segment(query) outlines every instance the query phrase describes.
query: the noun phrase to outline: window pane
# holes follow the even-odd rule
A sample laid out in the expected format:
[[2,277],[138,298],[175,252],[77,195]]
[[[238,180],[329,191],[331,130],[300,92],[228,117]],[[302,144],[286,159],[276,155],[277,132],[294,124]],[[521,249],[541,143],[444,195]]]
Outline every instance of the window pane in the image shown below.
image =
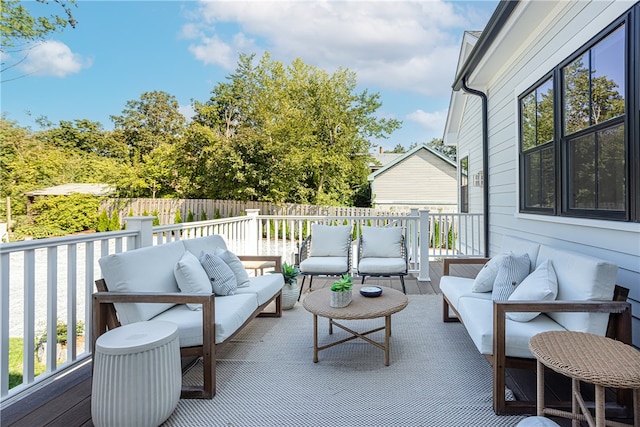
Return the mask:
[[554,137],[554,118],[553,85],[553,79],[549,79],[536,90],[537,96],[537,144],[540,145],[552,141]]
[[597,137],[599,157],[598,158],[598,209],[605,210],[616,210],[621,211],[625,210],[625,165],[624,124],[620,125],[598,132]]
[[525,155],[525,200],[526,208],[553,208],[554,205],[555,193],[554,163],[553,146],[540,150]]
[[536,147],[536,97],[533,91],[521,100],[521,111],[522,117],[521,121],[522,129],[522,147],[523,151]]
[[570,170],[569,174],[570,178],[569,186],[570,196],[569,204],[570,208],[579,209],[596,209],[595,172],[595,134],[591,134],[569,141],[569,164]]
[[590,106],[589,87],[589,53],[587,52],[563,69],[564,93],[563,99],[564,107],[565,134],[573,133],[590,125],[590,117],[589,110]]
[[592,115],[593,124],[601,123],[611,118],[623,115],[625,111],[625,37],[624,25],[592,48]]

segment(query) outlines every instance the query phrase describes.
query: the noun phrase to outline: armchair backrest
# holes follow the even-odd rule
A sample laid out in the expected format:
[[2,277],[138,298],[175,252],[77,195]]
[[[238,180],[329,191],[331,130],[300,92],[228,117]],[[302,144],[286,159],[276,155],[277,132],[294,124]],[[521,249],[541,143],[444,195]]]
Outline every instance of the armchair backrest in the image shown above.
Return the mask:
[[350,253],[351,243],[351,226],[333,226],[318,224],[312,224],[312,230],[311,234],[312,238],[309,253],[309,257],[348,257]]
[[359,259],[371,257],[374,258],[406,258],[406,251],[402,227],[386,227],[364,226],[362,229],[362,233],[358,243],[358,249]]

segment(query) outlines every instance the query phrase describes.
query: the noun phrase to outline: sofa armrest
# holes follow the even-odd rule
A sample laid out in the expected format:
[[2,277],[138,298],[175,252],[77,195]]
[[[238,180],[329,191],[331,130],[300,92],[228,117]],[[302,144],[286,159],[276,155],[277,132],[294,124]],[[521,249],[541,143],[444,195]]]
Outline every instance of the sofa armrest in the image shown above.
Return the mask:
[[489,261],[490,258],[443,258],[443,275],[445,276],[450,274],[450,265],[457,264],[484,264]]
[[211,348],[211,345],[215,344],[215,332],[214,328],[215,314],[215,294],[175,293],[146,293],[124,292],[97,292],[93,294],[92,341],[92,352],[95,352],[95,343],[99,336],[107,331],[107,326],[108,309],[115,303],[167,303],[184,304],[189,303],[202,304],[203,347],[206,349]]
[[275,262],[275,266],[274,271],[277,272],[282,272],[282,260],[281,256],[269,255],[238,255],[238,258],[242,261],[271,261]]
[[506,312],[595,312],[616,314],[617,333],[615,338],[627,344],[631,344],[631,304],[625,301],[494,301],[493,306],[493,369],[494,411],[499,415],[505,407],[504,385],[506,380]]

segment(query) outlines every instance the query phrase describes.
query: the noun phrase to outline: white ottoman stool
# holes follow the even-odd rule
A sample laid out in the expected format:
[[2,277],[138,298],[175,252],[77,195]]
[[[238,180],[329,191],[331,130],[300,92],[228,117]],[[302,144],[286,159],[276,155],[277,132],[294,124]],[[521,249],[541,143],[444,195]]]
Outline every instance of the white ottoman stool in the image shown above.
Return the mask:
[[524,419],[518,423],[516,427],[559,427],[559,425],[550,419],[545,417],[537,416],[533,416]]
[[181,368],[177,324],[165,321],[147,321],[122,326],[107,332],[97,339],[93,363],[93,374],[91,407],[93,424],[97,427],[138,426],[157,426],[164,422],[176,408],[181,393]]

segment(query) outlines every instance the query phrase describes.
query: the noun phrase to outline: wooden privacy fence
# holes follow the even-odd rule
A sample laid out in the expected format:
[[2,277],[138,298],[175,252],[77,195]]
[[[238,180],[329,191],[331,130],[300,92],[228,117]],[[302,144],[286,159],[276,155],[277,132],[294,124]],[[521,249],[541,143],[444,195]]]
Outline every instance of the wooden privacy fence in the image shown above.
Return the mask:
[[102,200],[100,211],[106,210],[109,216],[116,210],[121,220],[126,216],[153,215],[156,211],[161,225],[175,224],[176,212],[180,211],[181,222],[186,222],[190,211],[195,221],[225,218],[243,215],[247,209],[260,209],[260,214],[264,215],[345,216],[383,216],[408,214],[410,209],[384,210],[366,208],[327,206],[296,204],[277,204],[268,202],[219,200],[209,199],[159,199],[145,198],[117,199]]

